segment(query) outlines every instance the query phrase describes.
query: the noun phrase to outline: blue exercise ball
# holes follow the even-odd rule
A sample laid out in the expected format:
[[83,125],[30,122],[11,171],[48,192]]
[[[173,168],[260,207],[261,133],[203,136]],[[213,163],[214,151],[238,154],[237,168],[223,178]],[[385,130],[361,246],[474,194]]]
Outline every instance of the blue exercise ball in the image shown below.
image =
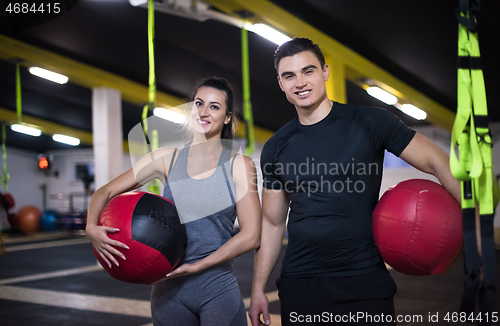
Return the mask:
[[60,227],[60,222],[61,214],[54,210],[48,209],[50,210],[45,210],[42,214],[40,218],[40,226],[43,231],[51,231],[58,230]]

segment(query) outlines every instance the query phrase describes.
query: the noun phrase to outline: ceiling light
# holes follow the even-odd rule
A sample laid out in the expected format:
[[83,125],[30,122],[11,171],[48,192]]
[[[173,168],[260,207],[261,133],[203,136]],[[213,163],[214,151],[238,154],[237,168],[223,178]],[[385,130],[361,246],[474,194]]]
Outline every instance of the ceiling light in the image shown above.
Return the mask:
[[369,86],[366,90],[368,94],[389,105],[393,105],[397,103],[398,102],[398,98],[397,97],[378,87],[374,86],[370,87]]
[[64,135],[58,134],[54,134],[52,138],[55,141],[73,146],[76,146],[80,144],[80,140],[77,138],[72,137]]
[[129,0],[129,3],[133,6],[137,6],[145,4],[149,1],[147,0]]
[[60,84],[64,84],[68,82],[68,77],[48,70],[38,67],[30,67],[28,69],[31,74],[47,79]]
[[17,124],[13,124],[12,126],[11,124],[11,129],[14,131],[32,136],[33,136],[37,137],[41,135],[41,131],[38,129],[30,127],[23,125]]
[[159,107],[158,107],[153,110],[153,114],[156,116],[172,122],[180,124],[184,122],[185,120],[185,116],[179,113]]
[[427,116],[427,113],[421,109],[410,104],[405,104],[396,106],[396,107],[406,114],[418,120],[425,120]]
[[244,28],[257,34],[265,38],[278,45],[280,45],[286,42],[291,40],[291,38],[285,35],[279,31],[264,24],[260,23],[252,24],[248,23],[244,23]]

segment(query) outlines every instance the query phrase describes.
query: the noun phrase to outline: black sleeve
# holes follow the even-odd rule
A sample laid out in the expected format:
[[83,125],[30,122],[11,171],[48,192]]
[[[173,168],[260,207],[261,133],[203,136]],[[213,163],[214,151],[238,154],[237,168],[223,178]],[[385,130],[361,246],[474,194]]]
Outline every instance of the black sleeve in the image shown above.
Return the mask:
[[370,135],[375,143],[376,147],[385,149],[397,156],[401,154],[413,138],[416,132],[407,126],[393,113],[380,108],[372,108],[375,114],[372,114],[370,123],[371,127],[370,130],[372,134]]
[[262,150],[260,163],[262,172],[263,182],[263,187],[267,189],[275,190],[279,190],[283,189],[283,185],[280,176],[276,173],[275,150],[275,143],[272,138],[267,141]]

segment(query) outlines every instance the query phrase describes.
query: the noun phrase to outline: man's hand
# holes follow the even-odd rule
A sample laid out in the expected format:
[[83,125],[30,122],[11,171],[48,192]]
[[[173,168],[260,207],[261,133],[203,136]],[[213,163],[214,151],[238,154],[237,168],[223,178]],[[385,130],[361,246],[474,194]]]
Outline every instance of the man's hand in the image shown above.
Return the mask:
[[[257,293],[252,293],[250,306],[249,311],[249,315],[252,325],[253,326],[262,326],[271,324],[270,317],[268,311],[269,301],[264,292],[260,291]],[[260,318],[261,314],[264,321],[263,323]]]

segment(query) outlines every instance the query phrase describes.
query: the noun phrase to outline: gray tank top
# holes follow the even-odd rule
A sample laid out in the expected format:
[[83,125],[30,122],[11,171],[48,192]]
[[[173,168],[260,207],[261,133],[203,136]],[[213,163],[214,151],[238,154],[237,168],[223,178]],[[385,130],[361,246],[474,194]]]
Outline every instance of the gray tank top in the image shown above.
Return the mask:
[[192,179],[187,172],[187,163],[190,145],[179,151],[179,156],[169,171],[162,196],[175,203],[181,222],[185,224],[188,242],[184,258],[182,262],[191,263],[207,256],[216,250],[231,238],[231,234],[236,215],[235,194],[234,185],[231,173],[231,150],[224,147],[214,173],[209,177],[202,179]]

